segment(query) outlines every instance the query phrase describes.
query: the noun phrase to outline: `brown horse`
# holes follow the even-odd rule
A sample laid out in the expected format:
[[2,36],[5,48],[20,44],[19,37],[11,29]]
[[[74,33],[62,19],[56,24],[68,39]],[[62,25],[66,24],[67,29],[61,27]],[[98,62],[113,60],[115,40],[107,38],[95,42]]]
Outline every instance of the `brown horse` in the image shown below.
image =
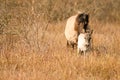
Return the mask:
[[67,40],[67,46],[72,46],[73,49],[76,44],[77,46],[78,36],[81,32],[86,32],[88,28],[89,19],[89,15],[83,12],[81,12],[77,14],[73,16],[72,16],[69,18],[68,18],[65,29],[65,36]]

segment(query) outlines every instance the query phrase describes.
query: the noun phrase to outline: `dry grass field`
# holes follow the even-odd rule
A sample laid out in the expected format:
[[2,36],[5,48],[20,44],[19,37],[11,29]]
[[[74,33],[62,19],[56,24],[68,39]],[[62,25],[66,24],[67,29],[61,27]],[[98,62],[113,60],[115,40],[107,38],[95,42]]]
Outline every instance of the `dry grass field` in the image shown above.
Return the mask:
[[[120,80],[120,22],[120,13],[119,8],[120,0],[100,0],[99,1],[95,0],[72,0],[74,1],[68,0],[31,0],[0,0],[0,80]],[[78,10],[83,10],[88,13],[89,13],[90,17],[90,22],[89,24],[94,31],[92,37],[92,47],[91,51],[87,53],[86,57],[77,53],[76,51],[66,47],[66,40],[64,35],[64,31],[67,18],[75,14]]]

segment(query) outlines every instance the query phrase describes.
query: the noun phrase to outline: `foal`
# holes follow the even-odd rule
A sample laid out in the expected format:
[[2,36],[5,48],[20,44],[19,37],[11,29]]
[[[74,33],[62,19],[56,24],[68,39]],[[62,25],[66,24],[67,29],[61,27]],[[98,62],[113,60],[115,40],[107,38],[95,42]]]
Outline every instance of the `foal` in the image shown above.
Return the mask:
[[79,37],[78,35],[78,40],[77,53],[81,53],[79,52],[84,53],[84,56],[86,52],[90,47],[91,41],[91,37],[93,30],[91,32],[85,33],[80,33]]

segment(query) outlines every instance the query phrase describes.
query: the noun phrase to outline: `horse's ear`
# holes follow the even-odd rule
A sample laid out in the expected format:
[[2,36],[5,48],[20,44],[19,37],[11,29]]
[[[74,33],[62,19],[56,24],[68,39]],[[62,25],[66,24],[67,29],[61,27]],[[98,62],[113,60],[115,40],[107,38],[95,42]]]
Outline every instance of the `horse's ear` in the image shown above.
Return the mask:
[[89,24],[89,13],[86,13],[86,20]]
[[91,30],[90,33],[91,35],[93,32],[93,30]]
[[89,19],[89,13],[86,13],[86,14]]

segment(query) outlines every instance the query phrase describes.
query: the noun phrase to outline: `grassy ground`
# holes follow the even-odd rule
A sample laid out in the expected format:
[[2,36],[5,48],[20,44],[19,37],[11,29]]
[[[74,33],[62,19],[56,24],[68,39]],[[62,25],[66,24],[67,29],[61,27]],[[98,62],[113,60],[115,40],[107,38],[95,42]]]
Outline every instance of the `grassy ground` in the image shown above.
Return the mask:
[[[107,2],[103,0],[99,1],[94,1],[94,3],[89,0],[85,1],[81,0],[69,1],[68,2],[64,0],[63,1],[57,0],[55,2],[51,0],[47,1],[47,0],[42,1],[34,0],[29,1],[19,0],[13,0],[9,1],[0,1],[4,4],[0,4],[1,8],[0,13],[0,55],[0,80],[120,80],[120,37],[120,28],[118,10],[118,5],[119,1],[114,2],[113,0],[106,0]],[[76,50],[68,49],[66,46],[66,40],[64,35],[64,31],[67,18],[72,15],[76,13],[77,10],[82,9],[89,10],[90,18],[90,22],[89,24],[94,31],[92,37],[92,50],[88,53],[86,57],[82,55],[77,54]],[[57,4],[64,2],[61,6]],[[62,7],[66,5],[66,8]],[[110,9],[108,8],[112,5]],[[86,4],[88,7],[86,8]]]

